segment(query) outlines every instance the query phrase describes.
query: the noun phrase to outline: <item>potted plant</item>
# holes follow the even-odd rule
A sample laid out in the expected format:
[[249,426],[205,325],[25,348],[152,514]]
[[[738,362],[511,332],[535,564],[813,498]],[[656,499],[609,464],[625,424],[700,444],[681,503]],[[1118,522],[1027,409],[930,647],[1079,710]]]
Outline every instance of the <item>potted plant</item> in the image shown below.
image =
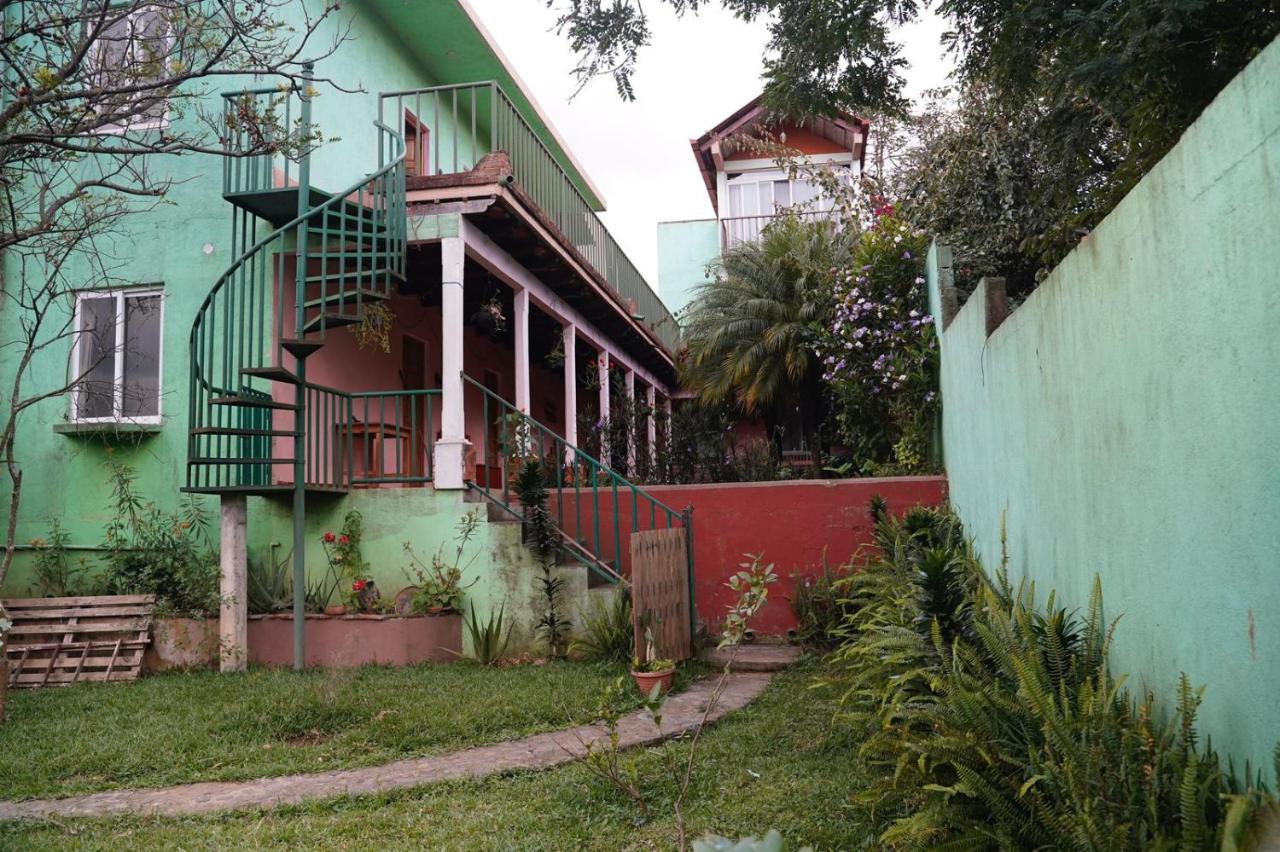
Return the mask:
[[645,649],[643,657],[637,656],[633,658],[631,674],[638,689],[645,695],[653,695],[656,688],[658,695],[670,691],[675,671],[675,663],[671,660],[658,657],[651,627],[645,626]]
[[506,319],[502,302],[499,295],[495,292],[471,317],[471,321],[478,329],[495,338],[506,330]]

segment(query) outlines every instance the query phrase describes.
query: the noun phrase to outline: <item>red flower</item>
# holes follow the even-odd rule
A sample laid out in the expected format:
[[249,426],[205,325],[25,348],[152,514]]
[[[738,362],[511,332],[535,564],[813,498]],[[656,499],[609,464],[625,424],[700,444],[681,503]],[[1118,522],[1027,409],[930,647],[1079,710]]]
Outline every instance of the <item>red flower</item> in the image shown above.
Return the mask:
[[366,581],[362,579],[358,579],[353,582],[352,589],[357,592],[362,591],[366,588]]
[[345,545],[349,543],[349,537],[346,535],[342,535],[338,537],[338,544]]
[[333,543],[335,540],[335,535],[331,532],[325,532],[323,536],[323,541],[326,543]]

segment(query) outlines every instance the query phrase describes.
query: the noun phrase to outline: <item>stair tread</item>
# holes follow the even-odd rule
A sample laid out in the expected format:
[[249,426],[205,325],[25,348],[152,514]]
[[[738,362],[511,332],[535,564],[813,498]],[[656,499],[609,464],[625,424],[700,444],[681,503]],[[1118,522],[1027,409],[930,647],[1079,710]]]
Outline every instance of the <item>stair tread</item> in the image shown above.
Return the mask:
[[349,314],[340,314],[329,312],[322,312],[305,323],[303,327],[304,333],[315,331],[322,327],[326,329],[355,324],[361,322],[361,317]]
[[364,289],[355,291],[330,294],[323,297],[307,300],[303,304],[303,308],[315,308],[322,307],[336,303],[343,303],[354,300],[358,297],[362,300],[385,301],[391,297],[386,293]]
[[323,347],[323,342],[304,338],[283,338],[280,342],[281,347],[286,351],[295,356],[306,357]]
[[299,378],[293,373],[281,366],[269,366],[265,367],[253,367],[243,368],[239,371],[244,375],[292,384],[299,384]]
[[281,402],[270,398],[235,395],[213,397],[209,403],[216,405],[231,405],[288,410],[296,410],[296,405],[292,403]]
[[242,457],[210,457],[190,456],[187,461],[188,465],[205,464],[234,464],[238,465],[245,464],[295,464],[293,457],[283,458],[246,456]]
[[258,429],[250,428],[228,427],[208,426],[204,427],[197,427],[190,430],[191,435],[216,435],[262,437],[298,437],[298,432],[289,430]]

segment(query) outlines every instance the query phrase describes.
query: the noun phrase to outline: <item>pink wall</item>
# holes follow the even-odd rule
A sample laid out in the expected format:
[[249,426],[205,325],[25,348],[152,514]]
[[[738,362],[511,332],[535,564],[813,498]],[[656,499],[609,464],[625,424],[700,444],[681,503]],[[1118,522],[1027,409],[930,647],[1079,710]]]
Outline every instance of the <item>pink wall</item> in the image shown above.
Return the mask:
[[[395,296],[388,302],[395,315],[391,335],[391,352],[359,348],[350,326],[328,331],[324,346],[308,359],[308,381],[346,392],[406,390],[401,371],[405,336],[412,336],[426,343],[425,387],[439,389],[442,361],[440,308],[422,305],[416,296]],[[488,371],[497,375],[497,390],[504,399],[514,402],[515,354],[506,345],[468,325],[464,331],[464,372],[482,384]],[[564,403],[563,374],[557,370],[554,374],[543,363],[533,362],[530,367],[532,415],[562,435],[564,430]],[[484,443],[484,416],[481,391],[467,384],[464,395],[466,437],[474,443],[478,463],[485,464],[488,453]],[[441,418],[439,397],[432,401],[431,437],[439,437]],[[292,467],[277,464],[272,474],[276,482],[293,482]],[[290,439],[276,439],[275,456],[286,459],[293,454]],[[291,429],[293,416],[286,411],[274,412],[275,428]],[[285,287],[286,335],[292,327],[292,289]],[[376,422],[382,416],[379,409],[371,406],[367,412],[356,411],[357,420]],[[396,446],[388,441],[384,449],[384,463],[388,471],[395,464]],[[292,401],[293,389],[277,383],[272,390],[276,399]],[[553,406],[557,416],[554,423],[546,423],[546,406]],[[291,275],[292,259],[286,262],[286,275]],[[388,408],[387,421],[394,419],[394,413]],[[584,396],[580,390],[579,405]]]
[[[918,505],[936,506],[947,499],[945,477],[904,477],[876,479],[826,480],[647,487],[646,491],[677,511],[693,505],[695,598],[700,617],[711,624],[719,623],[734,597],[724,584],[751,552],[773,563],[780,581],[770,588],[769,601],[753,625],[760,634],[780,636],[796,626],[790,603],[797,577],[820,575],[824,549],[828,564],[838,567],[871,541],[872,526],[866,510],[873,495],[882,496],[896,515]],[[586,487],[581,492],[582,522],[578,535],[595,545],[592,507],[598,505],[601,516],[601,546],[610,558],[615,554],[611,490],[601,490],[597,504]],[[619,534],[624,543],[632,530],[632,507],[629,495],[619,494],[620,513]],[[577,529],[577,512],[571,492],[565,492],[562,522],[571,530]],[[651,528],[647,505],[642,500],[637,514],[640,529]],[[553,512],[559,513],[560,499],[555,491],[548,502]],[[629,557],[625,547],[621,557],[624,573],[630,572]],[[659,513],[657,527],[665,527],[665,518]]]

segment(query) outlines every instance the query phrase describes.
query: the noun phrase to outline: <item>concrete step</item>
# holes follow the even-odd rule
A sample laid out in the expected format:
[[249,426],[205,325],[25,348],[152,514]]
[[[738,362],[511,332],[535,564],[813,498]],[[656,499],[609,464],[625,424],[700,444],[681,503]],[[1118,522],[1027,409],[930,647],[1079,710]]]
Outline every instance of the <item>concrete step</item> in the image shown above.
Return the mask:
[[728,663],[731,670],[737,672],[776,672],[785,669],[798,660],[803,653],[798,646],[779,644],[744,644],[735,649],[731,648],[721,649],[714,647],[703,650],[699,658],[707,664],[722,669]]

